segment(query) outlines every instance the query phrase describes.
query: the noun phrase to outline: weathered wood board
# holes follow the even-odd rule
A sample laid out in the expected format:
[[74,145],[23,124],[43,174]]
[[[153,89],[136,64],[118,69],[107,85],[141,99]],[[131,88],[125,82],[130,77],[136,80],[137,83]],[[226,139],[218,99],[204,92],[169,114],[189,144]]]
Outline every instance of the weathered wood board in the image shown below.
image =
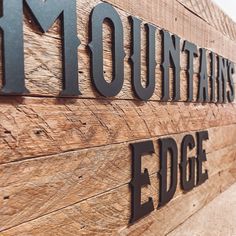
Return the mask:
[[[159,29],[164,29],[181,37],[181,47],[185,39],[207,49],[207,56],[212,51],[236,63],[236,24],[211,2],[206,0],[197,1],[171,0],[107,0],[117,11],[122,21],[124,29],[125,65],[125,81],[121,92],[114,98],[105,98],[98,94],[91,82],[89,40],[88,24],[91,11],[101,0],[77,0],[77,16],[78,33],[81,43],[78,49],[80,87],[82,95],[76,98],[62,98],[58,96],[62,86],[62,69],[60,25],[59,19],[47,33],[42,34],[32,20],[28,10],[24,8],[24,42],[26,85],[31,94],[20,96],[0,96],[0,235],[3,236],[98,235],[163,235],[168,234],[236,181],[236,102],[221,104],[212,102],[197,104],[197,98],[199,79],[199,60],[194,60],[194,78],[193,88],[194,100],[187,104],[187,55],[181,52],[181,99],[177,102],[161,102],[162,83],[161,56],[161,36],[159,31],[156,32],[156,86],[154,94],[148,102],[143,102],[137,99],[132,89],[131,78],[131,66],[129,62],[131,52],[130,27],[128,16],[133,15],[143,20],[143,23],[151,23]],[[130,144],[146,140],[154,141],[155,154],[143,157],[142,168],[148,168],[152,185],[142,190],[142,201],[146,201],[151,195],[156,207],[159,200],[159,177],[160,161],[158,139],[171,136],[176,140],[180,149],[180,142],[186,134],[193,134],[207,129],[210,139],[203,144],[207,154],[207,161],[203,166],[208,170],[209,178],[206,183],[187,193],[182,190],[179,183],[173,199],[164,207],[153,212],[133,225],[129,224],[131,211],[131,192],[129,185],[132,175],[132,156]],[[112,79],[111,29],[108,24],[104,22],[104,74],[107,81]],[[145,57],[146,42],[143,26],[142,31],[142,78],[145,83],[146,68]],[[170,68],[170,80],[173,81],[173,68]],[[3,71],[1,65],[0,76],[2,84]],[[210,78],[210,64],[208,63],[208,77]],[[195,148],[189,155],[196,155]]]

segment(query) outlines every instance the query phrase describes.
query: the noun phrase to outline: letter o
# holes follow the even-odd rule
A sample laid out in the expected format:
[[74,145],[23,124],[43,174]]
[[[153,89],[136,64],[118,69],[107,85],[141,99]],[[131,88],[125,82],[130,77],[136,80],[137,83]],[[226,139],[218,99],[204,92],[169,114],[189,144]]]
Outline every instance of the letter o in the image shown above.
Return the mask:
[[[108,97],[112,97],[117,95],[121,91],[124,81],[124,59],[125,55],[124,51],[123,34],[123,26],[120,18],[116,10],[109,4],[105,3],[101,3],[96,6],[93,10],[90,19],[90,31],[91,43],[89,44],[92,54],[91,72],[92,76],[92,80],[96,88],[101,95]],[[113,30],[113,80],[109,83],[104,79],[103,66],[103,24],[105,20],[110,20]]]

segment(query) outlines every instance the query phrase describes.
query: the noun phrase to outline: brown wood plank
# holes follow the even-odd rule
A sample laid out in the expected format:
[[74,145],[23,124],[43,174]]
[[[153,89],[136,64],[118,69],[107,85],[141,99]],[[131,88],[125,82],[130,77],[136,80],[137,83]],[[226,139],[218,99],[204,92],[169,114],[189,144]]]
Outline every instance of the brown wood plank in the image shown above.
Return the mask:
[[174,228],[182,223],[192,215],[211,201],[218,195],[232,185],[235,181],[235,176],[232,175],[231,170],[227,170],[217,174],[211,178],[208,182],[196,189],[180,197],[177,196],[174,200],[171,201],[168,207],[165,207],[159,211],[155,212],[152,216],[141,221],[137,224],[127,228],[120,231],[120,235],[164,235],[173,230]]
[[225,35],[229,37],[233,40],[236,40],[236,24],[232,19],[232,18],[225,13],[214,1],[210,0],[197,0],[199,1],[193,0],[176,0],[179,2],[189,9],[189,10],[194,12],[195,13],[200,17],[219,31],[223,33]]
[[[88,28],[90,11],[102,0],[77,0],[78,36],[83,43],[78,47],[80,86],[83,95],[74,99],[62,99],[57,97],[62,85],[60,25],[58,20],[46,34],[42,34],[29,16],[29,12],[25,9],[24,30],[26,83],[31,92],[30,96],[14,97],[0,97],[0,235],[16,236],[39,235],[43,236],[60,235],[164,235],[171,231],[236,181],[236,148],[235,144],[236,128],[236,98],[233,104],[196,103],[198,83],[199,59],[194,61],[194,102],[186,104],[187,88],[187,56],[181,53],[181,101],[176,103],[171,102],[165,103],[160,102],[162,86],[161,57],[161,36],[159,30],[163,28],[181,37],[181,47],[185,38],[200,47],[207,48],[207,52],[213,51],[236,62],[235,24],[228,20],[214,4],[205,0],[149,0],[143,1],[103,0],[112,4],[119,13],[124,26],[125,60],[125,82],[120,94],[110,99],[103,98],[96,92],[91,82],[90,65],[90,55],[87,45],[90,41]],[[209,180],[189,193],[183,193],[179,185],[173,200],[166,206],[133,225],[129,225],[131,196],[128,183],[131,179],[131,156],[130,143],[153,139],[156,153],[152,156],[143,157],[143,166],[149,169],[152,185],[143,189],[143,202],[151,195],[157,207],[159,184],[157,176],[159,169],[159,149],[156,139],[172,135],[179,144],[185,134],[208,129],[210,139],[203,145],[207,152],[208,161],[203,166],[209,170]],[[149,102],[141,102],[135,98],[131,85],[131,68],[129,63],[131,38],[128,18],[131,14],[143,20],[143,23],[151,23],[157,26],[156,41],[157,46],[156,53],[156,86],[155,93]],[[111,33],[109,24],[104,23],[104,73],[106,81],[110,81],[112,76]],[[146,41],[143,27],[142,32],[142,82],[145,83],[146,71],[145,57]],[[189,3],[197,5],[190,12]],[[173,80],[173,68],[170,68],[170,79]],[[0,60],[0,81],[2,78],[2,68]],[[208,76],[210,76],[210,65],[208,61]],[[219,22],[214,14],[219,14]],[[196,155],[194,150],[190,155]]]
[[232,124],[236,122],[236,114],[235,104],[209,105],[176,103],[165,103],[151,102],[145,103],[134,101],[115,100],[111,101],[103,100],[44,99],[32,98],[25,98],[21,100],[17,98],[2,98],[0,105],[0,118],[1,122],[0,127],[1,136],[0,143],[0,152],[1,156],[0,163],[4,163],[29,158],[80,149],[149,138],[163,135],[191,131]]
[[[7,228],[41,216],[84,200],[128,183],[131,179],[131,151],[127,142],[123,144],[113,145],[102,147],[83,150],[52,156],[12,163],[0,166],[0,213],[1,217],[0,221],[1,229]],[[203,165],[208,169],[211,176],[223,170],[234,162],[236,158],[236,148],[235,144],[236,126],[231,125],[226,127],[213,128],[209,129],[209,141],[203,143],[206,150],[208,161]],[[155,147],[155,155],[143,158],[143,168],[148,168],[150,174],[156,179],[156,174],[159,170],[159,146],[156,138],[153,139]],[[176,141],[180,151],[181,141],[186,133],[173,135]],[[196,150],[195,148],[188,156],[196,156]]]
[[188,40],[194,43],[200,47],[208,48],[223,56],[227,57],[233,61],[235,61],[233,53],[235,41],[228,38],[230,37],[225,37],[222,33],[194,14],[176,0],[155,0],[157,1],[149,0],[145,1],[145,5],[141,0],[134,1],[112,0],[106,0],[106,1],[131,14],[138,16],[143,19],[161,27],[169,31],[178,35],[183,38]]
[[[159,31],[162,27],[182,37],[194,43],[200,47],[204,47],[215,52],[226,57],[235,62],[236,58],[234,51],[236,43],[213,28],[208,24],[190,12],[175,0],[170,0],[166,1],[160,0],[149,0],[145,2],[145,7],[138,9],[140,5],[144,5],[142,1],[123,1],[111,0],[110,3],[115,5],[118,12],[122,20],[124,28],[124,39],[126,56],[125,59],[125,81],[122,91],[115,98],[122,99],[134,99],[135,97],[131,87],[131,67],[129,63],[131,38],[130,33],[131,28],[127,17],[132,14],[143,19],[145,23],[149,22],[157,26],[156,41],[157,46],[156,53],[156,60],[158,64],[156,68],[156,86],[155,93],[151,99],[159,101],[161,96],[162,75],[160,66],[161,60],[161,36]],[[60,29],[60,23],[57,21],[47,34],[42,34],[32,21],[29,13],[26,10],[26,16],[24,21],[25,61],[26,83],[28,88],[33,96],[58,96],[62,86],[62,73]],[[87,47],[89,40],[88,30],[89,24],[89,16],[92,9],[101,1],[95,0],[86,1],[80,0],[77,3],[78,27],[78,35],[82,43],[78,49],[79,61],[79,66],[80,86],[82,94],[81,98],[90,98],[101,97],[96,91],[91,81],[90,66],[90,53]],[[104,27],[104,66],[105,78],[109,81],[112,75],[111,52],[111,33],[110,28],[107,24]],[[181,76],[181,101],[185,101],[187,92],[187,80],[186,76],[187,54],[181,53],[181,65],[182,69]],[[143,28],[142,43],[142,79],[146,79],[145,49],[146,45],[144,32]],[[194,78],[194,101],[197,96],[199,65],[199,57],[194,62],[194,70],[196,74]],[[208,72],[210,75],[210,70],[208,67]]]
[[[177,196],[165,207],[158,211],[154,211],[149,217],[145,218],[134,225],[126,228],[129,221],[130,213],[130,197],[128,185],[125,185],[106,193],[97,196],[77,204],[53,213],[25,223],[0,233],[3,235],[27,235],[76,235],[80,234],[101,235],[108,235],[114,233],[118,233],[122,235],[132,235],[156,233],[156,235],[162,235],[168,232],[181,223],[191,215],[210,201],[222,191],[235,182],[235,178],[231,172],[232,167],[229,167],[212,176],[205,184],[186,194]],[[156,177],[152,181],[152,186],[144,191],[145,200],[151,194],[157,202],[157,183],[155,183]],[[235,165],[235,162],[230,166]]]

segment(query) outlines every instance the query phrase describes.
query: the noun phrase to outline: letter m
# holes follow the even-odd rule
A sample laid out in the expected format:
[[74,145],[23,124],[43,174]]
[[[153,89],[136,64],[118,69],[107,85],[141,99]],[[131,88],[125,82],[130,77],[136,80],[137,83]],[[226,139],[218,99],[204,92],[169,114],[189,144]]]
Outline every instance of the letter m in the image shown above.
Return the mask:
[[62,21],[62,40],[63,48],[62,52],[63,70],[63,89],[61,93],[62,96],[75,96],[80,94],[78,82],[78,58],[77,47],[79,46],[80,42],[77,36],[77,27],[76,0],[7,0],[3,0],[2,5],[2,10],[3,14],[0,20],[0,27],[3,32],[3,60],[4,76],[3,87],[1,91],[4,94],[19,94],[26,93],[27,89],[25,88],[24,67],[23,22],[23,3],[26,3],[30,11],[36,22],[44,33],[49,30],[58,18]]

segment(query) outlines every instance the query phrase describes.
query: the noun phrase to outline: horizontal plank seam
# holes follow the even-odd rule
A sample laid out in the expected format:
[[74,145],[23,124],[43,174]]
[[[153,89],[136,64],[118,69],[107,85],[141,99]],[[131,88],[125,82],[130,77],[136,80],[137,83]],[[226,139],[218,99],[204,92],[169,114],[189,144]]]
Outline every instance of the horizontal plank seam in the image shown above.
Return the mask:
[[[223,33],[222,34],[229,37],[230,39],[235,40],[235,34],[236,24],[233,20],[226,12],[222,10],[223,9],[216,4],[216,3],[211,0],[210,1],[208,0],[209,3],[207,5],[207,12],[211,15],[211,19],[209,19],[209,14],[207,19],[206,20],[211,26],[215,28],[219,31]],[[180,0],[176,0],[181,4],[184,5],[188,9],[191,11],[191,8],[186,1],[181,2]],[[215,13],[218,15],[222,15],[222,17],[224,18],[224,22],[222,19],[216,22]],[[224,23],[227,28],[226,30],[220,30],[220,27],[224,27]],[[200,14],[202,14],[201,13],[197,11],[193,10],[197,15]],[[214,11],[214,15],[213,17],[212,11]],[[211,9],[213,8],[216,8],[216,10]],[[201,15],[198,16],[201,17],[204,19]],[[212,21],[213,23],[213,24],[211,23]],[[217,23],[217,27],[216,25]]]
[[[230,36],[230,35],[223,33],[219,30],[214,27],[215,26],[211,24],[201,16],[194,11],[189,8],[189,7],[185,5],[181,2],[178,0],[175,1],[191,13],[197,17],[202,20],[210,26],[214,28],[216,31],[220,33],[224,36],[225,36],[232,41],[234,41]],[[120,8],[122,7],[116,6],[116,5],[109,2],[110,1],[103,0],[101,1],[109,4],[122,11],[127,13],[127,10]],[[45,35],[46,37],[58,40],[61,40],[61,37],[52,36],[52,35],[46,33]],[[157,25],[155,25],[158,29],[162,29],[162,27]],[[35,34],[42,35],[38,33],[36,31]],[[89,16],[90,13],[91,12],[87,12]],[[86,45],[82,43],[81,43],[80,45]],[[143,20],[145,20],[144,18]]]
[[[236,43],[235,42],[235,40],[234,40],[228,35],[224,34],[219,30],[217,29],[206,21],[205,19],[201,17],[191,10],[189,10],[189,8],[184,5],[177,0],[175,1],[181,6],[186,9],[195,16],[202,20],[205,23],[211,27],[217,32],[223,36],[224,37],[225,37],[232,42]],[[119,6],[114,4],[113,2],[113,4],[108,1],[104,0],[100,0],[103,2],[107,3],[124,12],[128,13],[132,15],[127,9],[123,9],[123,8]],[[152,22],[148,21],[149,22],[153,25],[157,27],[159,29],[164,29],[163,27],[157,25]],[[143,20],[143,21],[147,22],[147,20],[142,17],[138,16],[138,18]],[[172,34],[175,34],[172,32],[169,31],[171,30],[165,29],[169,32]],[[206,48],[206,49],[211,50],[210,48]],[[182,39],[184,39],[183,37]]]
[[176,1],[191,13],[199,18],[208,24],[208,25],[212,26],[214,25],[209,24],[209,22],[202,17],[192,10],[187,6],[183,4],[183,3],[178,0],[176,0]]
[[[227,34],[223,33],[217,29],[206,20],[202,17],[192,10],[187,6],[182,3],[178,0],[175,1],[191,13],[197,17],[202,20],[207,24],[212,27],[218,32],[225,36],[232,41],[235,41]],[[128,13],[128,11],[114,4],[110,3],[111,2],[104,0],[100,0],[103,2],[107,3],[111,5],[117,9],[122,10],[120,11]],[[61,40],[61,39],[60,35],[59,37],[53,36],[47,33],[46,33],[43,35],[49,38],[55,39],[59,41]],[[160,31],[162,28],[162,27],[151,22],[149,23],[151,23],[157,27]],[[87,46],[87,44],[84,44],[82,41],[80,45],[81,46]],[[41,36],[41,34],[36,32],[33,33],[37,34]],[[89,15],[92,13],[88,12],[86,13]],[[141,20],[142,18],[138,16]],[[146,21],[145,19],[142,20]],[[131,14],[130,12],[129,14]],[[56,24],[55,22],[54,24]]]
[[51,212],[44,214],[40,216],[27,221],[25,221],[16,225],[5,229],[1,231],[0,229],[0,232],[4,232],[11,229],[23,224],[33,221],[42,217],[44,217],[48,215],[53,214],[64,209],[80,203],[88,200],[94,198],[101,196],[104,194],[109,193],[107,192],[113,191],[117,189],[127,185],[129,183],[124,183],[124,184],[117,186],[111,189],[105,191],[101,193],[96,194],[92,196],[85,198],[79,201],[63,207],[55,210]]
[[[197,189],[203,185],[204,183],[202,185],[198,186],[197,186],[191,191],[185,193],[182,192],[184,191],[182,191],[169,202],[170,203],[183,196],[183,194],[186,194],[184,195],[191,193],[193,191],[197,191]],[[213,174],[211,177],[218,175],[223,172],[225,172],[231,169],[231,167],[227,167],[223,169],[222,169],[219,171]],[[154,213],[160,210],[164,207],[168,207],[168,204],[160,208],[155,208],[153,212],[151,213]],[[190,215],[190,217],[193,215],[199,211],[197,209],[197,211]],[[189,218],[188,216],[187,218],[183,220],[184,221],[180,223],[182,224],[185,220],[187,220]],[[150,177],[152,177],[156,174],[150,174]],[[168,234],[173,231],[171,229],[171,231],[166,234]],[[233,162],[235,162],[236,164],[235,158]],[[221,188],[219,192],[220,194],[221,192]],[[225,192],[227,189],[229,188],[225,189]],[[203,207],[205,206],[207,205],[203,205]],[[133,224],[129,225],[129,226],[133,226],[131,225]],[[219,195],[214,196],[216,197]],[[211,201],[214,200],[213,198]],[[129,227],[124,228],[126,229]],[[167,168],[170,169],[170,168],[171,167]],[[210,179],[206,180],[209,181],[209,180]],[[201,206],[200,210],[202,208]],[[179,226],[178,224],[177,228]],[[208,202],[207,204],[209,204]]]
[[[150,99],[146,102],[139,99],[129,98],[117,98],[97,97],[62,97],[54,95],[50,95],[28,94],[30,95],[25,94],[23,95],[0,95],[0,105],[1,103],[1,97],[6,98],[4,99],[9,98],[9,99],[14,98],[22,100],[25,98],[36,98],[40,99],[42,98],[49,99],[62,100],[62,99],[66,101],[66,100],[70,99],[83,100],[89,100],[110,101],[133,101],[148,104],[148,102],[157,102],[161,104],[169,104],[167,103],[174,104],[182,103],[185,104],[195,104],[204,105],[211,104],[220,105],[235,104],[235,101],[230,103],[207,102],[202,102],[194,101],[190,102],[185,100],[175,101],[170,100],[170,101],[165,102],[158,99]],[[21,103],[21,101],[18,102]]]
[[[74,203],[58,209],[51,212],[47,213],[35,218],[31,219],[27,221],[25,221],[16,225],[5,229],[1,231],[0,232],[5,232],[11,229],[19,226],[26,223],[31,222],[35,220],[37,220],[48,215],[50,215],[62,210],[73,206],[81,203],[88,200],[102,196],[107,193],[111,192],[115,190],[125,186],[129,184],[129,182],[127,182],[123,184],[113,188],[109,190],[107,190],[101,193],[99,193],[93,196],[86,198]],[[222,172],[221,170],[215,174],[213,175],[216,175]],[[152,174],[151,173],[150,177],[153,177],[156,173]],[[224,170],[225,171],[231,168],[227,168]],[[157,210],[156,208],[154,212],[158,211]],[[175,197],[172,201],[177,198]]]
[[[9,162],[4,163],[0,163],[0,166],[4,166],[12,164],[36,160],[40,160],[50,158],[52,158],[59,155],[73,153],[79,151],[84,151],[93,150],[98,148],[107,147],[113,145],[128,144],[137,142],[141,142],[146,141],[152,139],[158,139],[162,137],[177,135],[179,135],[191,132],[196,132],[213,129],[216,128],[224,128],[231,126],[236,125],[236,122],[227,125],[221,126],[213,126],[208,128],[202,129],[192,129],[184,132],[178,133],[180,132],[174,132],[166,134],[154,136],[151,136],[146,138],[140,139],[135,139],[127,141],[119,142],[117,142],[109,144],[94,146],[90,148],[84,148],[72,149],[56,153],[54,153],[47,155],[32,156],[30,157],[20,158],[16,160],[13,160]],[[224,146],[226,147],[233,146],[231,145],[227,145],[229,146]],[[207,152],[207,154],[211,153],[213,152]]]

